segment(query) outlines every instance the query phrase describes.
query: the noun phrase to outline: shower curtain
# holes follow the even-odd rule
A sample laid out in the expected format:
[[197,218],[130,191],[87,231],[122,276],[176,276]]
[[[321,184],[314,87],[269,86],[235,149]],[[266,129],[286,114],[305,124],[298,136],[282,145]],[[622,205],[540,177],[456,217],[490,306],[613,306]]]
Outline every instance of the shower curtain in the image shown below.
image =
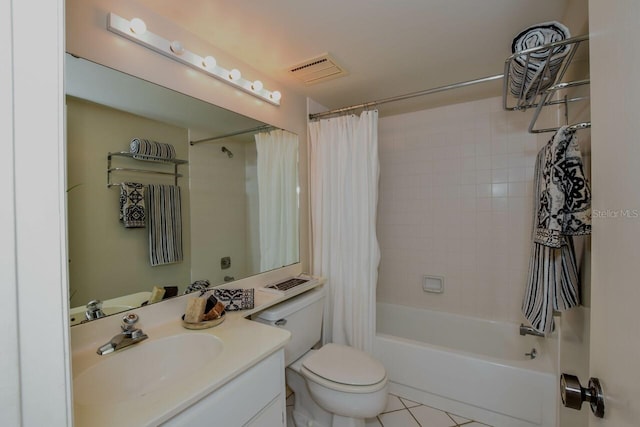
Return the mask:
[[299,262],[298,222],[298,135],[279,129],[256,134],[258,195],[259,207],[260,270],[265,271]]
[[313,122],[309,124],[310,147],[309,151],[313,274],[327,277],[327,294],[323,330],[323,341],[349,345],[368,352],[372,351],[375,329],[376,288],[380,253],[376,233],[376,217],[379,171],[377,128],[378,111],[365,111],[359,117],[352,115]]

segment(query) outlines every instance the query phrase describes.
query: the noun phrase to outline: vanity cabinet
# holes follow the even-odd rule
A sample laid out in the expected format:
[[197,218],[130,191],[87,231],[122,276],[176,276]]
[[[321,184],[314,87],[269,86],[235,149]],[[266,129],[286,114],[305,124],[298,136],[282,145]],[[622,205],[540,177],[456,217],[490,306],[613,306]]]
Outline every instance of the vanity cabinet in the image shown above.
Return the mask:
[[237,427],[247,426],[256,427],[284,427],[286,416],[284,365],[284,350],[281,349],[258,363],[193,405],[161,425],[169,427],[198,426],[214,426]]

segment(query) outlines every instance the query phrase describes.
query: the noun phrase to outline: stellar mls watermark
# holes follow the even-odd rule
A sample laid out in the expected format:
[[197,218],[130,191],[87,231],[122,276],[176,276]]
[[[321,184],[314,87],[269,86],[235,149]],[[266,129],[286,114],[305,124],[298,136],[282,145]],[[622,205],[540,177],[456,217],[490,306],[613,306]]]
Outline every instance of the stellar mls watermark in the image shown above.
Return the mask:
[[610,209],[602,210],[592,209],[592,218],[618,218],[635,219],[640,218],[640,209]]

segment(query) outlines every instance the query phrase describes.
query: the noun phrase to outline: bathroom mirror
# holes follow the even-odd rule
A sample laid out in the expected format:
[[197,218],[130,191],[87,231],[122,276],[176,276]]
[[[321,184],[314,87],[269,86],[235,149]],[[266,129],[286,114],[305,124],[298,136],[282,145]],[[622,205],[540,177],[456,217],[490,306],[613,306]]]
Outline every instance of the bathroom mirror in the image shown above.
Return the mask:
[[[72,326],[84,320],[87,302],[100,299],[106,315],[137,307],[148,301],[154,287],[171,290],[176,286],[181,296],[188,285],[198,280],[208,280],[213,286],[299,262],[298,213],[297,135],[177,92],[83,59],[66,55],[65,78],[67,113],[67,189],[69,288]],[[120,183],[133,182],[143,184],[143,191],[150,184],[177,185],[180,189],[180,201],[171,200],[180,210],[181,219],[171,218],[173,230],[182,229],[182,261],[151,266],[149,228],[125,227],[120,218]],[[174,145],[176,157],[185,163],[147,162],[125,155],[113,155],[108,166],[108,153],[129,152],[132,138],[141,138]],[[204,139],[232,134],[236,135],[199,142]],[[143,202],[150,204],[147,193]]]

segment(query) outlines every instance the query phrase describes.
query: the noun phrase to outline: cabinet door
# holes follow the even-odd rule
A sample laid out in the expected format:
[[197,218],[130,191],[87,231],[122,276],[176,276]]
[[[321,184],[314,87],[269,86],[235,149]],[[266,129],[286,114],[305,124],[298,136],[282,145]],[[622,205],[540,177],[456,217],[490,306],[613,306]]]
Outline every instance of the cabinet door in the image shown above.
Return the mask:
[[[162,426],[182,427],[187,426],[214,426],[237,427],[243,426],[255,419],[268,407],[269,411],[264,411],[267,420],[275,419],[272,411],[276,409],[269,407],[275,402],[282,402],[274,406],[281,412],[286,408],[282,403],[285,398],[284,373],[284,351],[280,350],[254,366],[201,400],[166,422]],[[277,424],[262,423],[261,427],[282,426],[282,413]]]
[[285,427],[286,409],[284,394],[282,393],[274,400],[255,417],[246,424],[245,427]]

